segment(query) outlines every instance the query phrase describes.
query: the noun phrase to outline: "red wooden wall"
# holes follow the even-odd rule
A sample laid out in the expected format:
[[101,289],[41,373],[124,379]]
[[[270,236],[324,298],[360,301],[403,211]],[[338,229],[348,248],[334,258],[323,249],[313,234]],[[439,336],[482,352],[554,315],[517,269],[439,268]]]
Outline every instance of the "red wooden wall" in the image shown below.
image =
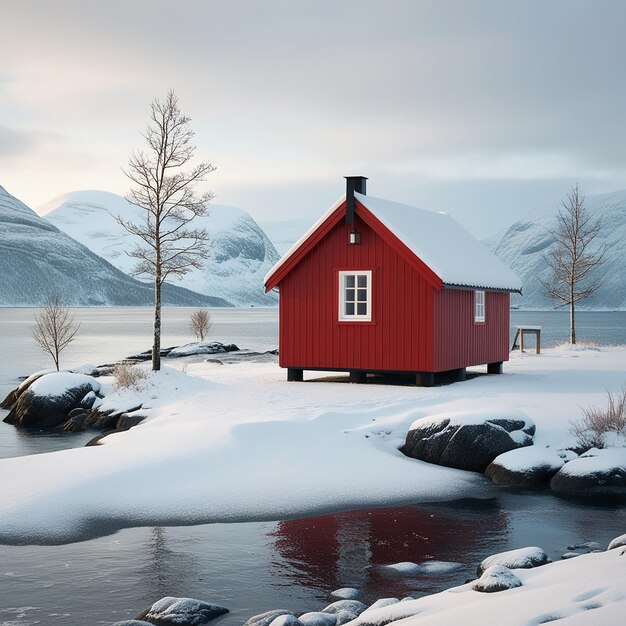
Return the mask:
[[509,360],[509,331],[510,297],[508,293],[486,291],[485,297],[485,323],[474,323],[474,293],[470,290],[444,289],[435,293],[434,336],[434,371],[444,371],[468,366]]
[[[433,371],[434,353],[433,321],[435,290],[430,283],[363,221],[357,214],[354,223],[348,226],[343,219],[280,281],[280,345],[279,358],[281,366],[306,369],[325,369],[385,371]],[[372,322],[339,322],[337,271],[372,269]],[[348,235],[352,226],[361,233],[361,245],[348,245]]]

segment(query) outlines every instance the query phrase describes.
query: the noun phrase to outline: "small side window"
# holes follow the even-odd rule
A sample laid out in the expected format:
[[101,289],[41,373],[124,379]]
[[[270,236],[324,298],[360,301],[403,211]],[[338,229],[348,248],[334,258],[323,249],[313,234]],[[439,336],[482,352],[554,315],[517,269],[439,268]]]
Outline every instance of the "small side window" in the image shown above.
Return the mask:
[[339,306],[338,317],[339,321],[371,321],[371,312],[372,308],[371,295],[371,287],[372,273],[370,269],[366,271],[339,271],[339,292],[338,296]]
[[474,319],[475,323],[485,323],[485,291],[474,291]]

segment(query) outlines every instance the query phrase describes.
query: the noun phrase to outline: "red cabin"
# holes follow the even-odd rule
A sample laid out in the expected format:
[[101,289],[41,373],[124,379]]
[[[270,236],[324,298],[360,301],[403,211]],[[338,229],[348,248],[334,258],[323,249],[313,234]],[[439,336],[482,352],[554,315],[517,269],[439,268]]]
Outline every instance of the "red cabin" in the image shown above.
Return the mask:
[[346,195],[333,205],[272,269],[265,278],[266,291],[279,288],[279,364],[288,369],[288,380],[303,380],[303,370],[347,371],[354,382],[364,382],[367,373],[402,373],[415,375],[417,384],[432,385],[436,373],[447,372],[462,380],[467,366],[487,364],[489,373],[501,373],[503,361],[508,360],[510,292],[521,292],[521,281],[515,274],[447,214],[428,211],[389,201],[367,196],[364,177],[347,177]]

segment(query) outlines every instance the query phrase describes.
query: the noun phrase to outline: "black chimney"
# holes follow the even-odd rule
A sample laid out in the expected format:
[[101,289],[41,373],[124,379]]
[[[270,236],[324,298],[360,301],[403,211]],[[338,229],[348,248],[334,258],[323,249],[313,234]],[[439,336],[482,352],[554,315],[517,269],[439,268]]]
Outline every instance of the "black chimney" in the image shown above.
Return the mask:
[[362,176],[350,176],[346,177],[346,223],[352,223],[354,219],[354,210],[355,206],[354,199],[354,192],[366,195],[366,184],[367,178]]

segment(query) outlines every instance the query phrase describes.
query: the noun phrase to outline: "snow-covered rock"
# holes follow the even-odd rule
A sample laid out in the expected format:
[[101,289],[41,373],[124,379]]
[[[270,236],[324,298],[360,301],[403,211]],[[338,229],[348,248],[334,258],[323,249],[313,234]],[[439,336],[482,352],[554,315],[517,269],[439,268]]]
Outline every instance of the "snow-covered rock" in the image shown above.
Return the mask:
[[509,487],[535,487],[547,484],[553,475],[564,465],[564,461],[554,449],[535,445],[531,445],[504,453],[495,458],[485,470],[485,474],[496,484]]
[[457,569],[462,566],[460,563],[434,560],[429,560],[421,563],[403,562],[387,565],[381,567],[382,571],[388,575],[399,576],[415,576],[424,574],[428,575],[444,573]]
[[[202,269],[194,270],[185,275],[178,284],[195,292],[227,301],[237,306],[254,304],[275,305],[277,301],[276,293],[264,294],[263,279],[268,270],[277,262],[279,255],[265,233],[248,213],[235,207],[211,204],[208,215],[196,218],[193,223],[195,227],[202,228],[209,232],[210,251]],[[124,253],[135,245],[135,241],[115,219],[117,215],[136,221],[141,219],[141,209],[129,204],[122,196],[102,191],[76,191],[56,198],[39,209],[49,222],[128,275],[135,266],[136,261]]]
[[372,603],[364,613],[368,611],[372,611],[399,603],[400,602],[399,598],[391,597],[389,598],[381,598]]
[[567,549],[571,551],[576,550],[587,550],[588,552],[601,550],[602,548],[601,544],[591,541],[568,545]]
[[270,624],[270,626],[303,626],[301,621],[293,614],[284,614],[275,618]]
[[50,428],[56,427],[66,421],[70,412],[79,406],[84,397],[90,392],[100,392],[101,385],[97,380],[90,376],[68,372],[53,372],[37,378],[18,396],[9,413],[3,420],[7,423],[27,427]]
[[125,620],[116,622],[111,626],[154,626],[153,624],[141,620],[137,620],[131,619],[133,620]]
[[[0,187],[0,292],[0,306],[39,306],[45,303],[51,294],[51,287],[61,303],[68,306],[147,305],[153,302],[153,289],[151,285],[133,279],[38,215],[23,203]],[[210,298],[172,285],[164,285],[163,304],[191,306],[219,306],[228,304],[222,300]]]
[[285,615],[294,615],[291,611],[280,609],[275,609],[251,617],[245,622],[244,626],[269,626],[277,617]]
[[240,350],[235,344],[225,344],[215,341],[206,341],[202,342],[194,342],[176,347],[171,350],[166,355],[171,358],[175,358],[203,354],[213,354],[230,352]]
[[576,557],[581,556],[580,553],[574,552],[566,552],[561,555],[561,559],[567,560],[568,559]]
[[[510,303],[527,308],[552,308],[553,304],[543,293],[540,279],[548,280],[550,273],[545,258],[554,244],[554,238],[551,233],[558,205],[542,210],[533,211],[510,227],[495,248],[495,254],[521,277],[523,282],[523,296],[512,294]],[[593,296],[578,303],[578,308],[603,308],[612,310],[626,308],[626,190],[609,193],[586,196],[585,204],[593,218],[599,220],[600,230],[596,242],[598,246],[607,245],[605,260],[601,268],[602,280],[599,288]]]
[[333,591],[329,594],[331,599],[336,599],[334,600],[343,599],[351,600],[359,598],[360,592],[358,589],[351,587],[345,587]]
[[555,474],[550,483],[551,490],[559,493],[575,495],[626,495],[626,448],[621,448],[592,449],[566,464]]
[[608,548],[606,549],[610,550],[615,549],[619,547],[626,546],[626,534],[624,534],[617,537],[610,542]]
[[534,422],[523,412],[510,409],[503,410],[465,411],[438,414],[416,420],[410,427],[403,450],[406,455],[428,462],[455,468],[481,472],[499,455],[514,449],[532,444],[535,430]]
[[486,569],[478,580],[473,583],[472,588],[476,591],[489,593],[502,591],[522,586],[521,580],[507,567],[503,565],[492,565]]
[[300,622],[306,626],[335,626],[337,620],[336,615],[322,612],[308,612],[299,617]]
[[545,551],[537,547],[526,547],[496,554],[486,558],[479,565],[477,569],[477,576],[481,576],[487,569],[495,565],[501,565],[513,569],[528,569],[544,565],[551,562]]
[[357,616],[367,609],[367,605],[357,600],[339,600],[330,604],[323,609],[322,612],[338,615],[341,612],[347,612],[355,614]]
[[201,626],[228,612],[227,608],[221,606],[190,598],[164,597],[140,614],[136,619],[148,621],[155,626]]

